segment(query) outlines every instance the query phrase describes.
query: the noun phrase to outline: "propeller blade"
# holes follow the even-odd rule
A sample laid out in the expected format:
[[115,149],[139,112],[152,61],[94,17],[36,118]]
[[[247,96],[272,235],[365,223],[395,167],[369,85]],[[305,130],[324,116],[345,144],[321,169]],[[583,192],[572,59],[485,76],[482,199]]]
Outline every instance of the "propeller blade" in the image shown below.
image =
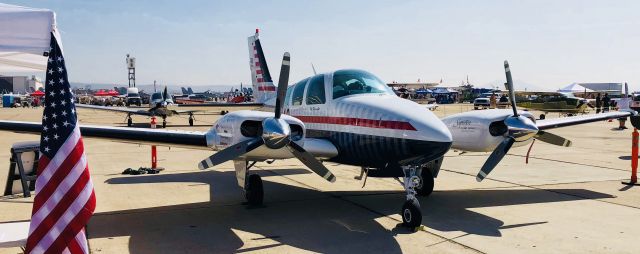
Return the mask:
[[198,165],[199,169],[203,170],[220,164],[230,160],[232,160],[249,152],[259,147],[264,144],[263,138],[257,138],[244,141],[228,147],[216,153],[201,161]]
[[312,155],[305,150],[305,149],[294,142],[290,142],[289,146],[289,150],[293,153],[293,155],[297,158],[311,170],[326,180],[330,182],[335,182],[336,178],[332,172],[331,172],[320,162]]
[[165,86],[164,91],[162,95],[163,95],[163,101],[167,101],[168,93],[167,86]]
[[506,137],[504,141],[499,144],[489,157],[482,167],[476,178],[477,181],[480,182],[493,170],[506,154],[509,150],[515,141],[515,139],[511,137]]
[[572,142],[569,140],[557,135],[543,131],[538,131],[538,132],[535,137],[537,139],[543,142],[559,146],[568,147],[572,145]]
[[279,80],[278,84],[276,101],[275,108],[275,117],[276,119],[280,118],[282,109],[282,105],[285,94],[287,89],[290,69],[290,55],[288,52],[284,52],[283,58]]
[[512,75],[510,69],[508,61],[505,60],[504,63],[505,72],[507,81],[506,86],[509,92],[509,97],[514,114],[514,116],[518,116],[515,97],[515,93],[513,85]]

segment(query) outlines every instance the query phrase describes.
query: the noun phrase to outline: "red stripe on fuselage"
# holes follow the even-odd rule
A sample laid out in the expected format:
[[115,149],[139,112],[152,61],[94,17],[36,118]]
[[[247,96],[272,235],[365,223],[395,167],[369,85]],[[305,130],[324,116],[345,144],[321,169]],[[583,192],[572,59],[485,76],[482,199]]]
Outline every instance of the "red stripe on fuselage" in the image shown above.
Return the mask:
[[372,128],[391,129],[398,130],[406,130],[417,131],[410,123],[401,121],[383,120],[365,119],[361,118],[339,117],[312,116],[293,116],[299,119],[304,123],[334,124],[341,125],[345,125],[365,127]]

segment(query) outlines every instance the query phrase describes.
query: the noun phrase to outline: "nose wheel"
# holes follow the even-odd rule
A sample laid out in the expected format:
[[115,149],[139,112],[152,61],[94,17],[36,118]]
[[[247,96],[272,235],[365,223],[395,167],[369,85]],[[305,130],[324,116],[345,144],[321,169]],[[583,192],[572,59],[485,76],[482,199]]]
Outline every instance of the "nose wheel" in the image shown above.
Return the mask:
[[406,198],[407,200],[402,207],[401,214],[404,226],[413,229],[420,226],[422,222],[422,214],[419,202],[416,197],[418,193],[416,189],[423,184],[420,176],[422,175],[422,169],[418,166],[403,166],[403,172],[405,176],[403,186],[406,192]]
[[193,114],[190,114],[189,117],[188,121],[190,126],[193,126],[194,124],[194,118]]
[[165,128],[166,128],[167,123],[166,120],[166,116],[161,117],[163,118],[162,127]]

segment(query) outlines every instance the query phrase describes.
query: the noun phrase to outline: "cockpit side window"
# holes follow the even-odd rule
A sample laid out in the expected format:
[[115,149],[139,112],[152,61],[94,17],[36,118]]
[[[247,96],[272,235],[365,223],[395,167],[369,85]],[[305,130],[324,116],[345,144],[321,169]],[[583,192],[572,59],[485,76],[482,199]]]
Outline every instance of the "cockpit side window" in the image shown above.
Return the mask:
[[333,78],[333,99],[339,98],[344,96],[356,94],[365,94],[374,93],[389,94],[394,95],[393,91],[382,81],[373,75],[367,72],[358,70],[341,70],[335,72]]
[[308,105],[319,104],[324,104],[326,100],[325,95],[324,79],[324,75],[321,74],[314,77],[310,80],[308,89],[307,90],[306,104]]
[[304,92],[308,79],[305,79],[305,80],[298,82],[293,89],[291,105],[294,106],[302,105],[303,100]]

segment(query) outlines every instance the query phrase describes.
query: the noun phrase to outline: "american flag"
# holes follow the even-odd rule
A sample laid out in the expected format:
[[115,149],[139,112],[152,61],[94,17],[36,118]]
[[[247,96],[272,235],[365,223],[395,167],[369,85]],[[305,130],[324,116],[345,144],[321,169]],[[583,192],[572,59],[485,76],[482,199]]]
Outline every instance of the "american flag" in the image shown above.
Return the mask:
[[40,145],[40,157],[38,167],[38,175],[36,183],[36,191],[26,248],[27,253],[88,253],[89,251],[84,229],[95,208],[96,201],[77,120],[77,116],[62,52],[53,33],[51,37],[46,76],[44,107]]

